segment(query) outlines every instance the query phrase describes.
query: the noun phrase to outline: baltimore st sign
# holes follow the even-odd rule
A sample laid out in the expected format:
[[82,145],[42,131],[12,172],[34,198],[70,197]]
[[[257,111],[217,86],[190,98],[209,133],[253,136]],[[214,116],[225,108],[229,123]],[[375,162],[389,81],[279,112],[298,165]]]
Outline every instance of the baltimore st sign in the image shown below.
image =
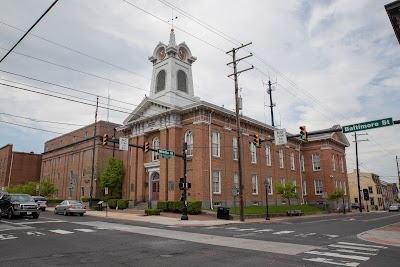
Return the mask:
[[345,133],[360,131],[370,130],[371,129],[383,127],[390,126],[394,124],[392,118],[385,118],[387,119],[383,119],[372,121],[361,123],[351,125],[343,126],[342,128],[342,132]]

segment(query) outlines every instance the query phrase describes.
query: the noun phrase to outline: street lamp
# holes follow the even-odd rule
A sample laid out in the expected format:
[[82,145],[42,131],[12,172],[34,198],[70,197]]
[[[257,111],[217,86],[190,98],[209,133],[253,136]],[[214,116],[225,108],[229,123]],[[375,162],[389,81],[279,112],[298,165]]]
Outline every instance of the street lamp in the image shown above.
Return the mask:
[[269,209],[268,202],[268,189],[270,184],[269,183],[268,179],[267,178],[264,182],[265,189],[266,195],[266,220],[270,220],[269,216],[269,212],[268,207]]

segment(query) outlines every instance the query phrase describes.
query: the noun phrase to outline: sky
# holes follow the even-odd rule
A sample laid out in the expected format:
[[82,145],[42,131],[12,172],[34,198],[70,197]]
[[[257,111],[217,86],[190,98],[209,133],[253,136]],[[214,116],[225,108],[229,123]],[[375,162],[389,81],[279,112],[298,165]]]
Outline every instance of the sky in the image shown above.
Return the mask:
[[[202,100],[234,110],[234,81],[227,77],[234,71],[227,65],[233,58],[225,52],[244,44],[253,43],[238,51],[238,57],[246,57],[250,52],[254,55],[238,64],[239,70],[254,66],[253,70],[241,73],[238,80],[243,104],[243,115],[271,125],[269,102],[266,83],[270,80],[274,85],[273,97],[275,126],[285,128],[287,132],[297,134],[301,125],[305,125],[308,132],[329,128],[338,124],[342,126],[387,118],[400,121],[400,47],[384,7],[390,0],[370,0],[348,1],[344,0],[230,1],[136,0],[60,0],[0,64],[0,145],[13,144],[13,151],[42,153],[46,141],[94,122],[96,97],[99,96],[98,120],[106,120],[121,124],[150,91],[152,64],[148,59],[159,42],[168,43],[172,17],[177,44],[185,42],[197,60],[192,66],[195,95]],[[400,156],[399,125],[358,132],[358,141],[358,148],[360,171],[376,173],[386,182],[398,182],[396,156]],[[0,58],[4,56],[51,5],[54,0],[0,0]],[[350,147],[346,148],[346,160],[349,173],[356,169],[354,133],[347,133]],[[110,111],[106,110],[108,94]]]

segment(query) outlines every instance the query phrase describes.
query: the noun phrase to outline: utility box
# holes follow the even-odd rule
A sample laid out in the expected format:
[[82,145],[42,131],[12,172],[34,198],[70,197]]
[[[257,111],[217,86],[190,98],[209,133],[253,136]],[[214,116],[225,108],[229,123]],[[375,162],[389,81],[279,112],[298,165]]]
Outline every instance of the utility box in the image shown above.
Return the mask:
[[222,219],[230,220],[228,219],[230,219],[229,214],[229,208],[223,207],[218,207],[217,214],[217,218]]

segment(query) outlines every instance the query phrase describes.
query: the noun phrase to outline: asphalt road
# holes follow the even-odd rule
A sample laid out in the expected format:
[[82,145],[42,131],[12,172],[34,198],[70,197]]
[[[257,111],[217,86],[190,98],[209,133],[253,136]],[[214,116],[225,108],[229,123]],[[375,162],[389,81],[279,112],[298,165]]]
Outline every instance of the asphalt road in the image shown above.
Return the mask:
[[326,266],[397,266],[400,261],[400,248],[366,242],[357,238],[358,233],[399,222],[400,213],[366,213],[328,218],[290,218],[280,222],[249,224],[251,223],[207,227],[207,226],[175,227],[152,224],[141,222],[84,216],[69,216],[55,215],[48,211],[41,213],[40,219],[22,218],[11,220],[4,219],[0,221],[0,266],[178,266]]

